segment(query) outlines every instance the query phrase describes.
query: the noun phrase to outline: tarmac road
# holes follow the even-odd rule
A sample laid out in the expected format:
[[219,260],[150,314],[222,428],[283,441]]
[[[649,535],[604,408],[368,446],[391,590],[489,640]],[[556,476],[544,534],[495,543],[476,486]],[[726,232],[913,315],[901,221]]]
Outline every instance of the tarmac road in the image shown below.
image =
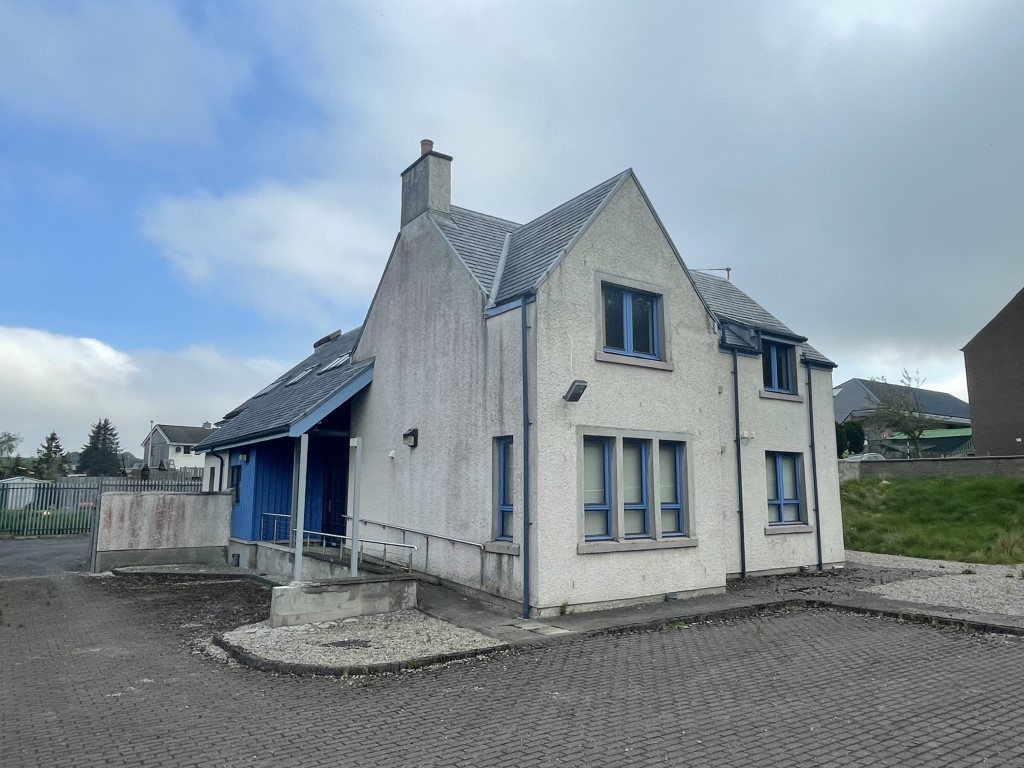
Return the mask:
[[90,553],[90,534],[68,536],[9,539],[0,539],[0,578],[53,575],[69,572],[80,571],[87,569]]

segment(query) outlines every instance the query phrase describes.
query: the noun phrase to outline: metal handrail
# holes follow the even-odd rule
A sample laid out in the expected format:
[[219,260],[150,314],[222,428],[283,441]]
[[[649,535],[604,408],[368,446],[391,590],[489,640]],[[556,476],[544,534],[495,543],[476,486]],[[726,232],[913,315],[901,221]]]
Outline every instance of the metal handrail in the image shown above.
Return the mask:
[[[265,528],[264,518],[279,518],[289,522],[284,527],[284,531],[286,535],[290,534],[290,529],[291,515],[272,513],[261,513],[260,528],[260,536],[263,537]],[[273,533],[275,542],[277,539],[277,534],[280,523],[279,521],[274,521]]]
[[[390,528],[408,533],[445,540],[451,542],[475,547],[482,551],[484,550],[484,545],[480,543],[451,537],[387,523],[367,519],[361,517],[358,522],[365,524],[372,524],[386,529]],[[354,519],[350,516],[345,515],[341,516],[346,519]]]
[[[383,560],[387,563],[387,550],[388,546],[416,551],[418,546],[404,543],[364,539],[360,538],[358,542],[358,551],[355,556],[357,564],[362,558],[364,544],[380,545],[383,549]],[[326,553],[326,544],[322,541],[328,538],[341,540],[341,542],[352,541],[352,537],[336,534],[325,533],[320,531],[311,531],[303,529],[293,529],[297,535],[301,535],[304,543],[308,535],[320,537],[322,542],[322,553]],[[407,571],[411,571],[411,555],[406,566]]]

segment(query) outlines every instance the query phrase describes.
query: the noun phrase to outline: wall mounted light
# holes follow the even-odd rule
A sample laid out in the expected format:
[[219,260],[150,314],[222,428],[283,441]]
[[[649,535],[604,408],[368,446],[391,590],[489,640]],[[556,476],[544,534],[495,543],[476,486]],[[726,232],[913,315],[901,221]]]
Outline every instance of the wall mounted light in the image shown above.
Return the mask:
[[249,457],[248,452],[241,452],[239,455],[239,459],[241,463],[247,463]]
[[587,387],[588,383],[587,381],[578,379],[573,381],[565,395],[562,398],[568,402],[578,402],[581,398]]
[[411,448],[416,448],[418,444],[418,428],[414,428],[407,431],[403,434],[403,441],[405,445]]

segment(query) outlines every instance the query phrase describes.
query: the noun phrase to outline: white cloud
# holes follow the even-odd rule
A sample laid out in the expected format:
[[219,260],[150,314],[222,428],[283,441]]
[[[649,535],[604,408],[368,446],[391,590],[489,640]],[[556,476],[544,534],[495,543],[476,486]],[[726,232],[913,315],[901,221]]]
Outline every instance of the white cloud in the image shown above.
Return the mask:
[[0,431],[12,431],[24,437],[19,449],[23,455],[33,455],[47,433],[56,430],[66,450],[77,450],[85,443],[91,425],[101,418],[110,418],[118,429],[122,448],[139,455],[138,445],[147,434],[150,420],[166,423],[199,424],[206,420],[215,421],[282,371],[286,366],[267,360],[232,359],[209,347],[192,347],[176,351],[122,351],[96,339],[61,336],[41,330],[0,326],[0,356],[5,373],[0,379]]
[[228,109],[234,96],[249,78],[249,65],[244,58],[195,33],[169,5],[154,2],[46,3],[13,1],[0,4],[0,106],[42,122],[84,128],[116,140],[177,142],[210,142],[218,118]]
[[165,256],[193,282],[225,295],[232,301],[251,304],[270,317],[301,318],[319,329],[331,325],[340,315],[361,320],[373,294],[389,252],[394,237],[369,218],[347,207],[332,183],[324,182],[292,187],[269,181],[244,191],[217,197],[204,192],[189,198],[165,198],[143,214],[143,232],[160,246]]

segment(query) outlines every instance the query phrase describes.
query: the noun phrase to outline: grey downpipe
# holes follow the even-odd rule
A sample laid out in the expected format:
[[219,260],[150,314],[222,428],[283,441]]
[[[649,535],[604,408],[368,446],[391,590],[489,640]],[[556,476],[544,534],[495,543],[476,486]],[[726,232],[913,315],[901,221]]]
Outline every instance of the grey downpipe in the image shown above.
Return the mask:
[[740,418],[739,395],[738,360],[737,351],[732,349],[733,365],[734,395],[735,436],[736,456],[737,488],[739,527],[739,538],[741,577],[746,579],[747,575],[745,544],[745,521],[742,464],[741,453]]
[[522,614],[523,618],[530,618],[530,529],[529,503],[530,495],[530,429],[529,406],[527,298],[525,294],[521,298],[521,344],[522,366],[522,396],[523,488],[523,539],[522,543],[523,583],[523,597]]
[[811,366],[805,362],[807,374],[808,417],[809,421],[810,439],[811,468],[813,492],[814,511],[814,522],[817,557],[817,571],[823,571],[823,563],[820,518],[819,495],[814,417],[813,412],[813,396]]

